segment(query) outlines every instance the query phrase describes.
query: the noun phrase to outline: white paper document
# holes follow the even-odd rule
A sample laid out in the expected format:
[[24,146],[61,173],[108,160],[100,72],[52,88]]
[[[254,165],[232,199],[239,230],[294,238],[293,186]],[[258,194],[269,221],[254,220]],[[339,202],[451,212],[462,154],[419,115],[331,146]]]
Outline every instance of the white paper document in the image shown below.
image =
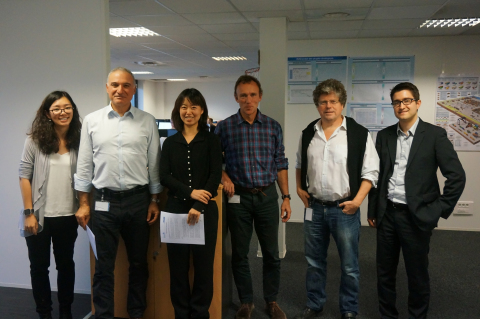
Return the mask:
[[175,214],[162,211],[160,224],[161,242],[168,243],[193,244],[200,245],[205,245],[204,217],[201,213],[198,223],[192,226],[188,225],[187,220],[188,214]]
[[94,254],[96,259],[98,260],[96,248],[95,236],[91,230],[87,225],[86,229],[88,237],[90,243]]

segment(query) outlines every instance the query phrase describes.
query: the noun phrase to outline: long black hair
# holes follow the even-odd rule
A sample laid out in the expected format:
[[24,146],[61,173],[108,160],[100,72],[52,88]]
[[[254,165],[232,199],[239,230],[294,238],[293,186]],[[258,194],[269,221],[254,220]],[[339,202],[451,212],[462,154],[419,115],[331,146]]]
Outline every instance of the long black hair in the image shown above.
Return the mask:
[[184,124],[180,116],[180,109],[185,99],[188,99],[192,105],[196,105],[200,106],[203,111],[198,123],[198,130],[207,130],[208,128],[207,122],[208,116],[208,110],[206,102],[203,96],[197,89],[193,88],[187,88],[180,93],[175,102],[174,107],[172,111],[171,118],[174,125],[175,129],[181,132],[184,130]]
[[80,141],[81,121],[77,108],[70,95],[64,91],[54,91],[47,95],[37,111],[36,116],[32,124],[31,130],[28,134],[39,147],[44,154],[48,154],[57,153],[59,149],[59,139],[54,128],[54,123],[46,116],[50,112],[50,108],[53,103],[63,97],[67,98],[72,106],[73,110],[72,115],[72,120],[66,135],[66,146],[69,150],[73,149],[78,150]]

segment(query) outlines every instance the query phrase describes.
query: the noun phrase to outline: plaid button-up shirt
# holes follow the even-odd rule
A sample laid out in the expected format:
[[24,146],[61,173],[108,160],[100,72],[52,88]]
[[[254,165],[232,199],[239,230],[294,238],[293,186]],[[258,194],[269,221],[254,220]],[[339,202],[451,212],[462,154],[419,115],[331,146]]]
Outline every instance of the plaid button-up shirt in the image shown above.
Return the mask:
[[225,170],[234,184],[249,188],[262,187],[272,184],[277,178],[277,171],[285,169],[288,169],[288,160],[285,156],[285,149],[283,143],[283,136],[280,124],[257,110],[257,115],[252,125],[243,119],[239,112],[218,123],[215,133],[220,136],[222,148],[225,155]]

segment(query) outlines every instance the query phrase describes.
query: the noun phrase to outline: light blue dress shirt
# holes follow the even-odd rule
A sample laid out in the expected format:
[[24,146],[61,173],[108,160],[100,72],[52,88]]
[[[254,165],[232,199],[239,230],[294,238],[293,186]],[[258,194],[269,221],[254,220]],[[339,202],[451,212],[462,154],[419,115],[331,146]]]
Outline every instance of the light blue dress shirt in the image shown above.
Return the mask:
[[163,189],[159,180],[159,170],[160,152],[158,131],[154,117],[150,114],[133,107],[122,117],[109,105],[101,109],[87,115],[83,121],[76,173],[74,177],[76,190],[84,192],[90,192],[92,185],[97,189],[106,188],[116,191],[131,189],[135,187],[148,184],[151,194],[157,194]]
[[419,122],[418,117],[413,126],[408,130],[408,135],[403,132],[400,128],[399,124],[397,124],[397,136],[396,155],[394,169],[392,176],[389,180],[388,189],[388,199],[394,202],[398,203],[407,204],[406,198],[405,187],[405,178],[406,168],[411,147],[415,133],[417,127]]

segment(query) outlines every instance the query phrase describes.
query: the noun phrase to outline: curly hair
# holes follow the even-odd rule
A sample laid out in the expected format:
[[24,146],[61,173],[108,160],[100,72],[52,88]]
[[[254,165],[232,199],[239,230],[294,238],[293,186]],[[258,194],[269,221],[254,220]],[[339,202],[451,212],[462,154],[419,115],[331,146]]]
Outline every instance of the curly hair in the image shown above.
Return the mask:
[[203,111],[198,123],[198,130],[207,130],[208,128],[207,122],[208,118],[208,110],[206,102],[203,96],[197,89],[193,88],[187,88],[180,93],[175,102],[174,107],[171,114],[171,119],[176,130],[182,132],[184,129],[184,124],[180,116],[180,109],[185,99],[188,99],[192,105],[196,105],[200,106]]
[[347,94],[344,85],[339,81],[335,79],[330,79],[320,82],[313,92],[313,99],[314,103],[318,108],[319,99],[321,95],[327,95],[331,93],[335,93],[339,99],[341,105],[345,106],[347,98]]
[[38,109],[30,131],[28,134],[39,147],[42,152],[47,155],[58,152],[60,140],[54,128],[54,124],[47,116],[48,113],[52,104],[63,97],[67,98],[70,102],[73,108],[72,116],[73,116],[66,135],[66,147],[70,150],[72,149],[77,150],[79,149],[81,126],[81,119],[77,108],[70,95],[64,91],[54,91],[47,95]]

